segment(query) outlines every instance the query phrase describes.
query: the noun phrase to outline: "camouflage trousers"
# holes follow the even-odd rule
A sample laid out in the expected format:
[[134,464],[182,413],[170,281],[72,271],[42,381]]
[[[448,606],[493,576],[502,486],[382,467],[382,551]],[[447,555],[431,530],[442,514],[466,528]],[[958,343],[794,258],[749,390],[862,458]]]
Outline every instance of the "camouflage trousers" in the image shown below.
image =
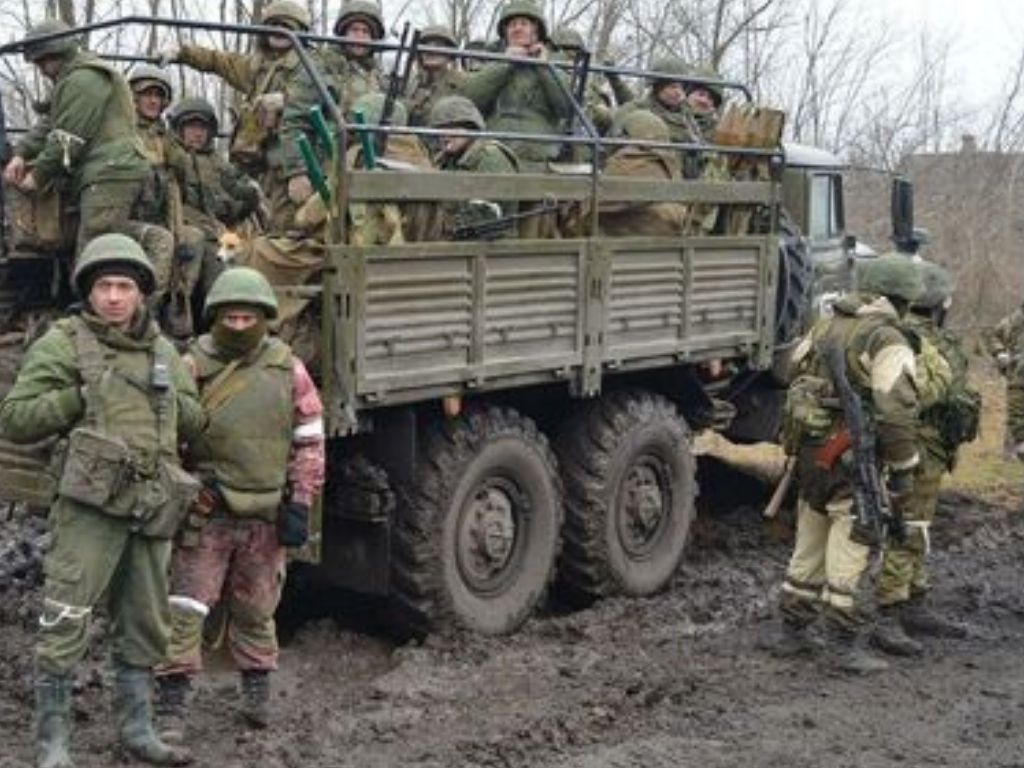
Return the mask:
[[883,555],[882,566],[875,587],[878,604],[884,606],[905,602],[926,592],[930,588],[926,560],[929,548],[928,529],[934,518],[941,484],[942,466],[932,466],[927,462],[922,462],[921,467],[915,474],[913,490],[903,508],[903,518],[906,525],[906,536],[903,542],[889,542]]
[[1006,429],[1007,441],[1010,448],[1024,441],[1024,382],[1011,377],[1007,382],[1006,399],[1007,412],[1006,417]]
[[796,541],[782,587],[779,610],[795,623],[806,624],[813,620],[822,606],[833,618],[843,624],[855,626],[863,622],[864,618],[857,599],[859,584],[868,564],[869,548],[851,540],[850,535],[853,526],[852,501],[848,498],[837,499],[826,504],[827,515],[816,511],[801,498],[798,505]]
[[238,668],[242,670],[272,670],[277,668],[278,647],[274,614],[279,603],[285,575],[286,551],[278,542],[275,524],[255,519],[217,518],[211,519],[201,532],[196,546],[177,546],[173,556],[171,605],[172,625],[170,646],[167,659],[158,674],[196,674],[202,667],[203,623],[211,608],[221,601],[227,623],[225,636],[228,648]]
[[36,646],[36,662],[40,670],[57,675],[69,674],[87,651],[92,611],[105,596],[110,620],[113,656],[118,662],[134,667],[151,668],[164,658],[170,630],[170,613],[167,605],[168,587],[167,573],[171,555],[170,540],[144,537],[130,530],[131,519],[115,518],[59,498],[50,510],[51,546],[45,560],[46,576],[38,642]]

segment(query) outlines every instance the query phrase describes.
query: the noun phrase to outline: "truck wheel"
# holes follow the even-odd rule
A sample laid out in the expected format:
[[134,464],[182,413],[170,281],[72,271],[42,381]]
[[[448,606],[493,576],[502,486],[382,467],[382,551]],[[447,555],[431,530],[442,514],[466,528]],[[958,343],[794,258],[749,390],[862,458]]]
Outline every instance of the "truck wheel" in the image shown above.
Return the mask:
[[800,337],[806,330],[805,325],[809,317],[814,270],[806,242],[788,215],[783,210],[779,218],[779,263],[780,269],[777,289],[775,345],[786,345]]
[[392,596],[398,619],[414,635],[455,624],[490,635],[514,631],[545,597],[557,557],[562,516],[562,492],[555,459],[546,440],[532,421],[509,409],[489,408],[432,428],[427,435],[413,486],[397,513],[392,552]]
[[573,606],[585,606],[602,597],[618,594],[639,596],[652,594],[668,584],[680,561],[694,514],[696,493],[695,470],[688,427],[669,400],[646,392],[615,392],[592,403],[569,422],[556,445],[566,490],[566,520],[557,586],[560,597]]

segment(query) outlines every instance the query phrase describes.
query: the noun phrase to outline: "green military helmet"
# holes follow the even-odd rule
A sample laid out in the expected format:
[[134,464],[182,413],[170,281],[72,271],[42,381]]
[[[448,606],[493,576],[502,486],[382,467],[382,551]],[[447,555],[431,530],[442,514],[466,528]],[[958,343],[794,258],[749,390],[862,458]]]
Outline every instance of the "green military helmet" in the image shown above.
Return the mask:
[[428,25],[420,30],[419,40],[421,44],[437,47],[444,47],[457,48],[458,44],[454,36],[448,27],[441,25]]
[[170,117],[171,127],[178,132],[185,122],[192,120],[201,120],[210,128],[211,134],[215,134],[219,129],[219,122],[213,105],[204,98],[196,97],[189,97],[179,101],[173,108]]
[[157,88],[162,91],[164,100],[169,103],[173,98],[173,87],[170,77],[164,69],[150,65],[141,65],[133,68],[129,74],[127,79],[133,93],[139,94],[150,88]]
[[670,141],[670,133],[666,122],[650,111],[645,109],[631,109],[616,124],[613,129],[613,135],[617,137],[666,143]]
[[23,56],[26,61],[35,63],[44,58],[49,56],[68,57],[79,51],[79,42],[77,37],[69,36],[37,42],[32,41],[39,38],[58,33],[71,31],[71,27],[63,21],[58,19],[46,19],[28,30],[23,42]]
[[109,233],[94,238],[87,243],[75,265],[72,277],[72,283],[79,295],[86,298],[90,290],[93,276],[99,271],[118,266],[125,268],[125,273],[134,279],[143,293],[148,295],[155,289],[156,275],[149,259],[141,247],[134,239],[120,233]]
[[[367,125],[380,125],[383,115],[384,107],[387,100],[386,94],[379,92],[368,92],[356,99],[351,108],[352,115],[361,111]],[[406,109],[402,103],[396,100],[393,105],[390,120],[390,125],[399,126],[405,126],[409,123]]]
[[856,275],[857,287],[860,292],[875,294],[902,299],[911,303],[915,302],[922,293],[924,287],[919,268],[911,257],[893,252],[889,252],[878,257],[858,261]]
[[540,6],[533,0],[508,0],[502,8],[497,24],[498,37],[505,41],[505,32],[507,24],[512,18],[523,17],[530,19],[538,25],[538,38],[542,41],[548,41],[547,26]]
[[262,273],[252,268],[239,266],[230,268],[221,273],[214,282],[207,295],[204,306],[204,315],[210,320],[217,308],[230,305],[243,306],[254,306],[263,309],[268,319],[275,319],[278,313],[278,301],[270,284]]
[[372,38],[377,41],[385,36],[385,29],[382,12],[379,5],[371,0],[346,0],[342,4],[339,15],[333,29],[335,36],[344,37],[344,30],[352,21],[363,21],[370,27]]
[[[700,83],[692,81],[685,81],[684,84],[688,93],[698,86],[705,88],[712,96],[716,101],[716,106],[720,106],[724,100],[724,92],[722,86],[716,83]],[[715,68],[708,64],[701,64],[691,68],[688,74],[710,80],[721,80],[721,75]]]
[[450,95],[439,99],[432,107],[429,116],[428,123],[431,128],[438,128],[448,126],[462,126],[471,127],[477,130],[484,130],[486,125],[483,117],[479,110],[473,102],[465,97],[457,95]]
[[576,29],[566,25],[560,25],[553,30],[550,39],[551,43],[554,48],[561,51],[573,51],[584,50],[586,47],[583,37]]
[[312,24],[312,20],[308,10],[303,6],[291,0],[275,0],[264,8],[260,20],[262,25],[277,25],[284,26],[295,31],[310,31]]
[[954,288],[952,277],[947,270],[935,263],[921,260],[918,265],[923,286],[923,290],[920,296],[913,302],[915,306],[927,309],[937,309],[946,305],[951,298]]

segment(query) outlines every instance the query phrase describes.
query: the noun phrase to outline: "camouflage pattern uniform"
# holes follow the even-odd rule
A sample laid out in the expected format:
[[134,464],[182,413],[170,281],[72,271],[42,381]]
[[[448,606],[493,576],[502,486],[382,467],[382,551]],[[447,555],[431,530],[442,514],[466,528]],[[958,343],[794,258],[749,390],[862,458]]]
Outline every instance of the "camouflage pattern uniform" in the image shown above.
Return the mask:
[[[458,93],[465,74],[457,68],[456,59],[452,58],[441,70],[427,70],[420,66],[414,74],[412,81],[408,84],[403,101],[408,113],[408,123],[412,126],[428,126],[432,106],[441,98]],[[439,26],[429,26],[422,30],[420,36],[420,44],[438,47],[458,48],[455,39],[447,28]]]
[[[242,266],[225,271],[212,286],[205,308],[213,330],[193,343],[189,353],[198,383],[200,399],[210,418],[209,427],[190,445],[189,464],[207,488],[203,510],[193,514],[199,530],[186,530],[175,550],[172,569],[172,638],[167,660],[161,670],[161,698],[181,705],[190,677],[201,671],[202,622],[215,603],[226,605],[228,647],[242,677],[246,716],[255,727],[267,727],[269,703],[269,672],[277,668],[278,648],[274,619],[285,576],[286,546],[304,546],[308,533],[308,516],[324,478],[324,436],[321,399],[305,367],[284,342],[267,335],[267,321],[276,315],[276,300],[269,284],[258,272]],[[231,330],[218,314],[224,308],[250,309],[259,315],[257,324],[246,330]]]
[[[385,78],[379,68],[374,49],[367,49],[364,54],[356,55],[349,46],[331,46],[325,53],[325,67],[338,84],[342,97],[340,105],[344,114],[349,114],[356,100],[366,94],[386,90]],[[385,28],[380,6],[373,0],[345,0],[342,4],[333,29],[334,35],[344,38],[347,26],[358,21],[367,24],[371,31],[371,38],[376,41],[385,38]]]
[[996,327],[985,335],[985,340],[988,351],[996,358],[1000,371],[1006,376],[1006,444],[1008,452],[1012,452],[1018,459],[1024,459],[1024,305],[1001,320]]
[[[906,633],[964,636],[965,628],[942,619],[925,606],[925,597],[930,588],[926,560],[929,549],[929,528],[935,516],[942,475],[954,468],[958,448],[963,435],[957,396],[968,392],[967,375],[968,361],[959,339],[939,324],[952,290],[950,278],[942,267],[922,262],[921,269],[926,291],[903,320],[903,325],[918,347],[916,381],[922,413],[917,428],[921,459],[915,471],[913,488],[901,509],[907,533],[903,541],[890,541],[885,550],[875,589],[879,612],[874,635],[875,644],[894,655],[919,655],[924,648]],[[976,424],[976,411],[965,416]]]
[[[714,108],[709,110],[700,110],[690,103],[690,109],[696,123],[700,130],[701,136],[706,143],[714,143],[715,132],[721,115],[721,107],[724,100],[724,95],[720,86],[716,85],[706,85],[690,81],[685,81],[684,86],[688,95],[696,88],[703,88],[708,91],[715,103]],[[709,65],[699,65],[691,69],[690,74],[710,79],[720,79],[719,73]]]
[[[633,99],[618,77],[613,75],[609,80],[600,75],[590,73],[586,85],[583,106],[588,116],[601,135],[606,135],[612,127],[615,109],[614,95],[616,99],[624,95],[623,104]],[[586,48],[585,43],[579,32],[570,27],[560,26],[555,29],[551,36],[551,46],[561,60],[574,61],[577,55]]]
[[674,143],[696,143],[701,141],[700,129],[693,113],[684,99],[678,107],[670,108],[657,98],[658,91],[664,86],[674,82],[685,83],[685,77],[690,71],[689,67],[680,59],[673,57],[652,60],[651,66],[652,70],[671,75],[678,75],[678,80],[657,79],[652,82],[648,93],[641,98],[624,104],[616,112],[612,130],[620,130],[618,126],[631,110],[642,109],[652,113],[668,125],[670,140]]
[[[834,316],[819,319],[794,352],[794,368],[799,374],[791,386],[790,399],[811,379],[821,382],[826,393],[835,390],[820,350],[833,343],[845,352],[848,382],[858,391],[875,426],[880,461],[892,476],[891,488],[904,487],[919,460],[916,429],[918,401],[914,353],[899,324],[900,318],[892,302],[909,303],[921,292],[920,276],[909,258],[891,257],[862,262],[858,268],[858,284],[865,293],[844,296],[834,304]],[[835,661],[841,670],[862,673],[885,669],[885,663],[865,651],[864,612],[858,607],[857,590],[868,563],[869,548],[851,538],[853,519],[850,480],[839,459],[832,468],[819,465],[819,452],[836,433],[841,415],[821,399],[818,406],[826,412],[826,429],[805,430],[795,445],[797,483],[800,491],[796,542],[782,588],[780,606],[782,635],[775,649],[781,653],[803,652],[813,647],[805,632],[822,605],[836,650]]]
[[[442,152],[438,157],[438,166],[441,170],[474,173],[501,174],[518,172],[518,160],[510,148],[499,142],[488,139],[474,139],[455,155]],[[448,96],[438,101],[430,113],[430,127],[438,129],[451,128],[462,130],[484,130],[485,125],[482,115],[472,102],[462,96]],[[506,202],[500,205],[483,201],[448,203],[443,208],[443,231],[449,237],[459,222],[470,223],[483,206],[489,208],[490,219],[516,214],[517,209],[514,203]],[[502,233],[499,237],[514,236],[516,228],[512,226],[507,233]]]
[[[87,307],[82,313],[60,321],[28,349],[15,386],[0,405],[0,433],[13,442],[34,442],[50,436],[71,434],[58,494],[49,514],[53,540],[45,562],[46,578],[37,652],[37,733],[42,765],[65,765],[58,756],[67,752],[72,672],[87,650],[92,612],[105,599],[111,622],[116,689],[115,706],[123,742],[135,755],[160,764],[176,764],[180,754],[155,739],[149,708],[152,668],[164,657],[169,636],[168,579],[172,530],[151,528],[161,500],[171,491],[161,467],[178,464],[178,441],[195,438],[206,425],[190,375],[170,342],[161,336],[144,307],[125,332],[111,326]],[[88,299],[94,278],[108,274],[132,277],[144,293],[152,290],[156,277],[137,243],[117,233],[93,239],[84,249],[73,276],[78,293]],[[121,446],[134,470],[128,483],[113,481],[104,469],[112,459],[75,447],[77,436],[98,435]],[[110,487],[95,487],[104,475]]]

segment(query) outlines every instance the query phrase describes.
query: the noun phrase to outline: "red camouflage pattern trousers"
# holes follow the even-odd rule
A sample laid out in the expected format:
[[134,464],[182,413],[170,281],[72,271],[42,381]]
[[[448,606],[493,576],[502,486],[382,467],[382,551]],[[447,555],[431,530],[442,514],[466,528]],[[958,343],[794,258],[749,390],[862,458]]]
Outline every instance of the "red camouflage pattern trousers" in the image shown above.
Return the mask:
[[196,546],[177,546],[172,559],[171,592],[172,629],[167,661],[160,669],[159,674],[196,673],[202,669],[203,623],[211,607],[221,601],[227,623],[225,642],[239,670],[273,670],[277,668],[278,648],[274,615],[280,599],[285,576],[286,550],[278,542],[275,524],[261,520],[217,517],[210,520],[202,530]]

